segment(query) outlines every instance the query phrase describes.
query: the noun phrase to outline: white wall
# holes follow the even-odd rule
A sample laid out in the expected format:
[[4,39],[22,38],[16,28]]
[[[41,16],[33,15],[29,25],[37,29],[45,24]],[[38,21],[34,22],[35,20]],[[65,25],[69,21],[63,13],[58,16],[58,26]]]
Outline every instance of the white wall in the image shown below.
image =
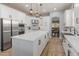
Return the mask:
[[61,34],[63,30],[64,26],[64,11],[60,11],[58,12],[54,12],[50,13],[51,21],[53,17],[59,17],[60,23],[60,37],[61,39]]

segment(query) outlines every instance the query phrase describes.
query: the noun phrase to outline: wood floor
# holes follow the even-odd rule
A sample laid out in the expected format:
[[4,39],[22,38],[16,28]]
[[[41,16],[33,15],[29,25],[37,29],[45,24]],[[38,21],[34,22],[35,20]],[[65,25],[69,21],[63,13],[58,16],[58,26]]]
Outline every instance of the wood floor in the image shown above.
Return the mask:
[[[58,39],[60,38],[54,37],[51,39],[50,39],[43,52],[41,55],[42,56],[64,56],[64,50],[62,44],[62,40]],[[11,56],[12,50],[10,48],[9,50],[2,52],[0,52],[0,56]]]
[[64,56],[65,55],[64,50],[62,44],[62,40],[57,37],[53,37],[55,38],[50,39],[42,54],[42,56]]

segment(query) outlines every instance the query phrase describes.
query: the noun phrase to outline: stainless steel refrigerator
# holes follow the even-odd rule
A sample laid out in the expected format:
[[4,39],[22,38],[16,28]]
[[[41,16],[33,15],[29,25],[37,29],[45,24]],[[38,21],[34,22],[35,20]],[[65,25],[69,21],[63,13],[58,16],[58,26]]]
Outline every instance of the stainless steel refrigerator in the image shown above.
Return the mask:
[[11,21],[12,33],[11,32],[12,36],[20,35],[19,34],[19,22],[14,20],[11,20]]
[[0,20],[0,45],[1,51],[4,51],[12,47],[12,41],[11,36],[14,36],[19,34],[19,26],[17,21],[14,21],[10,19],[6,19],[2,18]]
[[1,43],[0,41],[1,45],[1,51],[7,50],[7,49],[11,48],[12,44],[11,43],[12,39],[11,41],[11,20],[9,19],[5,19],[1,18],[0,21],[0,29],[1,29],[0,33],[1,33],[0,37]]

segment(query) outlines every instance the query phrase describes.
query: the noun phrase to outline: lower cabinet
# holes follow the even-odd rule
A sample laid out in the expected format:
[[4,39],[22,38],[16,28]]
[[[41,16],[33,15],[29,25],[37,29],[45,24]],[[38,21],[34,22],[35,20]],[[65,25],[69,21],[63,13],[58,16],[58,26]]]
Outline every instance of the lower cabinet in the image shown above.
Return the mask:
[[78,54],[76,50],[70,45],[72,44],[68,44],[69,49],[68,50],[68,56],[78,56]]
[[42,36],[33,41],[29,41],[25,39],[26,40],[20,39],[12,39],[12,51],[13,51],[12,55],[15,56],[40,56],[48,41],[48,36],[46,35],[42,35]]
[[68,39],[64,39],[63,42],[63,46],[65,53],[66,56],[78,56],[78,53],[77,52],[67,40]]
[[78,56],[77,52],[72,48],[71,47],[68,51],[68,56]]
[[68,49],[69,49],[68,45],[64,39],[63,41],[63,45],[64,51],[66,56],[68,56]]
[[38,46],[39,50],[38,48],[39,54],[40,56],[47,43],[47,39],[44,35],[43,38],[40,40],[38,40]]

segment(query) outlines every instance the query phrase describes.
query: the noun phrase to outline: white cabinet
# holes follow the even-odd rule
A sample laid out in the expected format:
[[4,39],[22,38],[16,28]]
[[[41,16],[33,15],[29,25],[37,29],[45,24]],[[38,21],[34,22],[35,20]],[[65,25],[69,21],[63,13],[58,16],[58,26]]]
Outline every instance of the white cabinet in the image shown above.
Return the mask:
[[78,53],[73,49],[75,48],[71,47],[69,49],[70,56],[78,56]]
[[68,9],[70,10],[65,10],[64,16],[65,20],[65,26],[74,26],[74,13],[73,9]]
[[51,23],[50,17],[48,16],[44,17],[43,16],[41,20],[40,18],[40,23],[39,24],[41,28],[41,30],[43,30],[50,31]]
[[10,12],[10,8],[1,4],[0,5],[0,18],[10,18],[10,14],[11,16]]
[[46,35],[42,35],[38,41],[38,46],[39,50],[38,48],[38,52],[41,56],[41,54],[43,51],[43,50],[45,47],[49,39],[49,36],[47,35],[48,33]]
[[23,13],[17,10],[13,9],[11,9],[11,15],[13,20],[16,20],[20,22],[24,22],[25,18],[26,14],[25,16],[25,13]]
[[[12,37],[12,43],[13,47],[12,45],[12,51],[13,51],[12,55],[19,56],[40,56],[47,43],[49,39],[49,35],[47,33],[49,32],[40,31],[36,31],[38,32],[27,32],[26,34]],[[39,33],[38,35],[36,34]],[[42,34],[41,35],[41,33],[42,33]]]
[[17,11],[14,9],[2,4],[0,4],[0,17],[3,18],[9,18],[16,19],[17,18],[16,14],[17,16]]
[[11,15],[13,20],[17,20],[17,11],[16,10],[11,8]]
[[25,16],[25,21],[24,19],[25,25],[26,23],[28,27],[29,26],[31,25],[31,20],[34,19],[30,16]]
[[24,13],[20,12],[18,12],[18,20],[19,18],[20,22],[25,23],[25,19],[26,15]]
[[74,16],[75,24],[75,28],[78,35],[79,33],[79,3],[77,4],[78,3],[74,4]]
[[75,49],[70,42],[71,41],[68,41],[65,37],[63,41],[63,46],[65,53],[66,56],[78,56],[79,55],[77,51]]
[[64,51],[66,56],[68,56],[68,48],[69,48],[67,43],[64,39],[63,41],[63,45]]
[[5,18],[9,19],[7,18],[14,20],[25,23],[25,20],[24,22],[26,14],[22,12],[12,8],[2,4],[0,4],[0,18]]
[[79,31],[79,4],[75,3],[77,4],[74,4],[74,17],[76,29],[78,29]]

